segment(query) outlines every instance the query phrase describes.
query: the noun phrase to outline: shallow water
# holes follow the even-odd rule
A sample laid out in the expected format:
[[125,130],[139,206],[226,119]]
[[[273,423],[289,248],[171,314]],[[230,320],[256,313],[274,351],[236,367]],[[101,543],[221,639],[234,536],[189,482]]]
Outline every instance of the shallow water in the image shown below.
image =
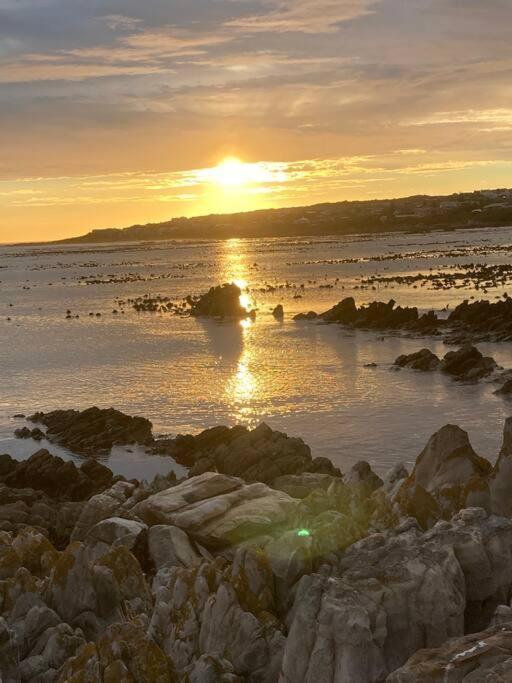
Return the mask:
[[[302,438],[311,446],[314,455],[328,456],[343,469],[365,458],[381,473],[398,461],[413,461],[433,431],[450,421],[467,430],[478,453],[494,460],[499,449],[504,419],[512,412],[505,401],[492,395],[496,387],[491,382],[467,387],[439,375],[389,370],[395,357],[427,346],[442,356],[448,349],[437,339],[409,339],[366,332],[349,332],[337,326],[293,322],[292,315],[300,311],[325,310],[345,296],[353,295],[359,303],[392,297],[401,304],[439,310],[474,295],[489,298],[503,294],[507,285],[488,289],[486,295],[468,288],[436,291],[429,286],[392,286],[361,289],[361,276],[426,273],[457,264],[510,262],[510,251],[500,248],[512,244],[511,230],[500,229],[363,238],[240,240],[95,247],[0,247],[0,451],[26,458],[41,445],[12,438],[13,429],[24,423],[11,415],[60,408],[113,407],[152,419],[156,433],[195,433],[212,425],[243,423],[254,427],[259,421]],[[247,283],[252,304],[259,308],[254,324],[221,323],[160,314],[138,313],[127,305],[122,314],[118,300],[148,294],[168,295],[175,301],[231,279]],[[173,466],[169,459],[146,456],[141,449],[116,449],[107,463],[118,473],[148,478]],[[481,349],[512,369],[512,346],[485,344]],[[285,305],[285,321],[276,322],[269,311],[278,303]],[[81,318],[65,320],[67,309]],[[71,458],[70,453],[51,447],[52,451]],[[103,281],[99,284],[84,284],[84,279]],[[364,367],[375,361],[377,368]]]

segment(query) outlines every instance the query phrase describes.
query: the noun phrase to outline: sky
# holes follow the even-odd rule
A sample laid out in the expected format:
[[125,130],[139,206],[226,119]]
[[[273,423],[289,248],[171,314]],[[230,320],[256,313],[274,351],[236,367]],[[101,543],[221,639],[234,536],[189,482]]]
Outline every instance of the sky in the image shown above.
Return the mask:
[[323,201],[396,197],[420,193],[438,194],[512,185],[512,0],[143,0],[0,0],[0,242],[56,239],[102,228],[161,221],[180,216],[307,204]]

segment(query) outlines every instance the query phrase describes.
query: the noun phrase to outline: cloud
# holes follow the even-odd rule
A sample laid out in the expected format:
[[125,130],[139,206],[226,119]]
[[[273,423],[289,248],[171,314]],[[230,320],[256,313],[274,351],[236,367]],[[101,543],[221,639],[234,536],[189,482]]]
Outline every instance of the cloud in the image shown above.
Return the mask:
[[381,0],[272,0],[269,4],[269,10],[260,14],[256,14],[227,22],[228,26],[250,32],[281,32],[322,33],[335,32],[339,24],[371,13],[372,7]]

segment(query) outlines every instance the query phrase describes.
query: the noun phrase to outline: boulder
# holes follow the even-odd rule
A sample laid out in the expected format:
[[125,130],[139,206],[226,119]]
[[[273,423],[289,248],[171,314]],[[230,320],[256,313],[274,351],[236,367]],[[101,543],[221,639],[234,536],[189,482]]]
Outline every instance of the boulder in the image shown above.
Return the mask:
[[85,505],[76,524],[71,537],[71,541],[79,541],[84,540],[90,530],[100,522],[109,518],[116,517],[126,502],[133,494],[136,488],[134,484],[120,481],[115,484],[109,489],[102,493],[92,497]]
[[85,538],[84,543],[91,551],[93,558],[99,558],[111,549],[111,547],[124,546],[129,550],[133,551],[141,535],[147,530],[147,526],[137,521],[115,517],[111,517],[103,520],[90,529]]
[[177,527],[164,525],[157,525],[150,528],[147,537],[148,554],[151,564],[157,573],[162,569],[176,566],[181,567],[190,568],[200,564],[204,559],[195,545],[191,542],[186,533]]
[[442,372],[462,381],[476,381],[493,373],[498,367],[494,359],[484,356],[478,349],[470,344],[466,344],[456,351],[448,352],[444,357],[439,368]]
[[374,473],[368,462],[364,461],[360,461],[351,468],[344,479],[345,483],[351,486],[357,487],[362,489],[366,495],[369,495],[379,488],[382,487],[383,483],[382,479]]
[[399,367],[412,369],[425,372],[437,370],[439,367],[441,362],[437,356],[427,348],[424,348],[417,352],[411,354],[399,356],[395,361],[395,365]]
[[134,507],[132,512],[150,526],[161,524],[175,526],[184,530],[194,539],[208,548],[235,544],[261,534],[272,533],[287,523],[297,506],[297,501],[282,492],[271,489],[263,484],[246,484],[240,479],[210,472],[192,478],[179,485],[151,496]]
[[440,517],[449,518],[456,512],[469,504],[489,506],[489,499],[487,478],[492,470],[490,463],[476,454],[470,444],[468,434],[457,426],[447,425],[432,436],[424,449],[417,459],[413,471],[400,488],[396,496],[396,500],[404,512],[413,515],[423,523],[429,525]]
[[190,311],[190,315],[197,317],[206,317],[236,319],[241,319],[249,317],[251,313],[241,305],[241,299],[242,291],[236,284],[232,283],[213,287],[206,293],[196,298],[188,297],[188,302],[191,306]]
[[502,447],[497,461],[489,478],[490,500],[490,508],[494,513],[508,517],[512,517],[512,418],[507,418],[505,423]]

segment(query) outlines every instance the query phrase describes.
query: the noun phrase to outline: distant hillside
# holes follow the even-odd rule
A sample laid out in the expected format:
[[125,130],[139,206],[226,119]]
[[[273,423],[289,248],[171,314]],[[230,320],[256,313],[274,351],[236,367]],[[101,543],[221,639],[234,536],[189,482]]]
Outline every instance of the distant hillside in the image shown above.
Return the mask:
[[335,235],[397,231],[420,231],[451,228],[512,225],[512,190],[507,189],[477,191],[446,196],[431,196],[421,195],[397,199],[327,203],[304,207],[261,210],[243,213],[205,216],[189,218],[182,217],[158,224],[136,225],[122,229],[94,230],[85,235],[60,241],[60,243],[101,243],[166,240],[178,238],[214,239]]

